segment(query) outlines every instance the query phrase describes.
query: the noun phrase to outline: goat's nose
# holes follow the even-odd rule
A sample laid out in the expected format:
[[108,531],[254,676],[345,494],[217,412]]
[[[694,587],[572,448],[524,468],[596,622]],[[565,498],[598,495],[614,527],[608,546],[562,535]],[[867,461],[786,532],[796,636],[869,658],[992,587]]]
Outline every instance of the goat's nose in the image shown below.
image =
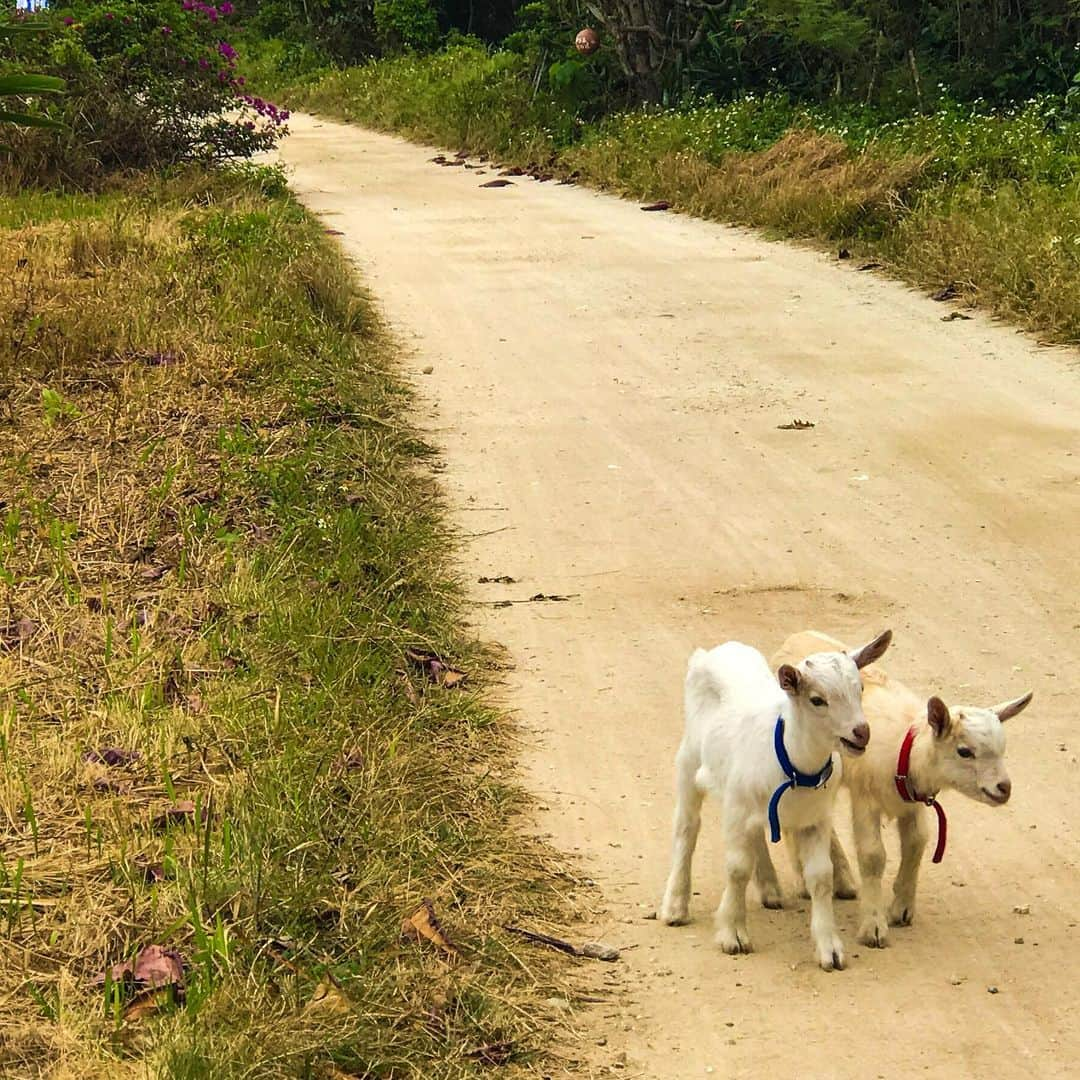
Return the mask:
[[1009,779],[1005,779],[997,784],[997,790],[1003,801],[1008,799],[1011,794],[1011,782]]
[[870,730],[866,721],[858,724],[853,728],[852,735],[852,740],[857,746],[864,747],[867,745],[870,739]]

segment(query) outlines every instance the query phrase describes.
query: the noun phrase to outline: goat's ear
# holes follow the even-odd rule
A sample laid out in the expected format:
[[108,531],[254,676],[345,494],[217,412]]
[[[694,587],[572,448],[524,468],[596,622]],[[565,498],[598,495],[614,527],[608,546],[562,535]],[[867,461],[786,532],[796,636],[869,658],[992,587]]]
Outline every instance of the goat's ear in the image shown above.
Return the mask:
[[861,669],[877,661],[886,651],[892,641],[892,630],[887,630],[859,649],[848,654],[855,663],[857,668]]
[[951,724],[951,720],[948,708],[940,698],[932,697],[928,700],[927,711],[928,722],[936,737],[941,738],[946,734]]
[[1025,695],[1015,700],[994,706],[992,709],[998,716],[1000,721],[1004,722],[1022,712],[1030,703],[1033,697],[1033,692],[1030,692]]
[[790,696],[794,696],[798,693],[800,685],[800,676],[796,668],[788,664],[783,664],[778,671],[777,676],[780,687]]

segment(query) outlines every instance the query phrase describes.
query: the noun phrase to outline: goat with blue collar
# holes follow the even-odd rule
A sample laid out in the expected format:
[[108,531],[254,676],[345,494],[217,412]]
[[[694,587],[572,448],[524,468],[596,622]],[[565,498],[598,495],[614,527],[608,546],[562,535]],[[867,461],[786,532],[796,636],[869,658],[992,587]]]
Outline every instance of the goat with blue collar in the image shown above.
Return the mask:
[[670,926],[688,922],[691,862],[698,834],[704,795],[711,792],[721,800],[724,826],[726,883],[717,916],[717,943],[729,955],[753,951],[746,926],[746,887],[755,874],[766,907],[780,907],[780,890],[767,851],[765,829],[774,843],[784,831],[794,839],[812,902],[811,933],[818,962],[825,971],[844,968],[844,951],[836,930],[832,906],[833,876],[830,849],[833,807],[842,769],[839,751],[856,757],[866,749],[870,732],[862,711],[860,669],[882,657],[892,638],[888,630],[854,652],[819,652],[794,665],[784,664],[774,676],[761,652],[740,642],[728,642],[707,652],[698,648],[690,658],[685,685],[685,733],[676,758],[676,803],[672,868],[658,918]]

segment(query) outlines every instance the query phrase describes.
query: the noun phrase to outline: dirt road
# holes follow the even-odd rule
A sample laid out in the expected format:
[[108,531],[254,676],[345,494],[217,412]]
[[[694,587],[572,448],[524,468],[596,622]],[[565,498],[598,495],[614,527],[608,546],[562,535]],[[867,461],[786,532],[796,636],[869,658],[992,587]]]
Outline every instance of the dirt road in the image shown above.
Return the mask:
[[[532,733],[527,776],[546,804],[544,827],[602,887],[606,905],[596,934],[627,949],[613,1000],[582,1017],[591,1074],[649,1077],[1048,1077],[1080,1074],[1080,875],[1077,840],[1080,812],[1080,370],[1075,353],[1048,349],[984,318],[944,322],[948,307],[825,256],[576,189],[522,179],[500,190],[479,187],[492,174],[432,166],[424,149],[341,125],[295,117],[283,151],[301,195],[342,237],[407,346],[447,463],[446,482],[471,542],[467,574],[515,577],[516,584],[475,586],[484,602],[559,593],[569,600],[477,607],[480,631],[506,644],[516,664],[511,701]],[[856,944],[854,904],[837,905],[851,966],[829,975],[814,966],[805,905],[750,913],[756,954],[733,960],[712,946],[711,913],[719,899],[720,837],[706,807],[690,927],[671,930],[644,918],[655,909],[667,870],[672,757],[680,735],[681,682],[691,648],[737,637],[771,652],[790,631],[811,626],[853,640],[891,626],[897,638],[885,666],[913,686],[960,703],[989,704],[1034,688],[1035,705],[1009,726],[1013,802],[999,810],[945,796],[951,827],[946,861],[923,867],[919,921],[880,953]],[[812,430],[778,430],[794,418],[813,420]]]

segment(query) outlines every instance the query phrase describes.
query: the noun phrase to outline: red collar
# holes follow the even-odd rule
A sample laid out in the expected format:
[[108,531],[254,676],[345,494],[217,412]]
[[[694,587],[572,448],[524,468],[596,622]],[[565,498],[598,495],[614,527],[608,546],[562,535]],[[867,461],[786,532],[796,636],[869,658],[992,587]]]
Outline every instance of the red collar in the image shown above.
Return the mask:
[[932,859],[935,864],[941,862],[945,851],[947,832],[947,822],[945,812],[934,796],[919,795],[914,789],[909,778],[910,757],[917,729],[913,727],[908,730],[901,745],[898,757],[895,779],[896,789],[901,799],[907,803],[920,802],[935,809],[938,820],[938,834],[937,843]]

